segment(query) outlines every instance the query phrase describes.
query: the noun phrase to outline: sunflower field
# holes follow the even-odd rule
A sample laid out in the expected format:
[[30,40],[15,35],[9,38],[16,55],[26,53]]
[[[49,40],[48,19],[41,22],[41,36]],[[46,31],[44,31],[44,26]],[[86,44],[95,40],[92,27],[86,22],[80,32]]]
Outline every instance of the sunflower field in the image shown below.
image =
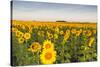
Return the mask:
[[11,56],[12,64],[13,66],[26,65],[30,65],[47,64],[58,64],[63,63],[80,62],[85,62],[96,61],[97,59],[97,24],[95,23],[84,23],[76,22],[78,23],[66,22],[45,22],[27,21],[17,21],[13,20],[11,26]]

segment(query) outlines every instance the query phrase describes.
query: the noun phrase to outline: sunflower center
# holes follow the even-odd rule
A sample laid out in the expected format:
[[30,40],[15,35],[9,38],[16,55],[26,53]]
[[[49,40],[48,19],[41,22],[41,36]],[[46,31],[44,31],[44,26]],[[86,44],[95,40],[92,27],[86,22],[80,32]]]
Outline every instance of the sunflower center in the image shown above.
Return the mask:
[[32,48],[33,49],[37,49],[39,47],[37,45],[33,45]]
[[50,53],[46,53],[45,56],[45,57],[48,61],[51,57],[52,59],[52,54]]
[[47,49],[51,47],[50,44],[46,44],[46,47]]
[[52,34],[49,36],[52,37]]
[[27,37],[29,37],[28,33],[26,36]]
[[19,35],[19,32],[17,32],[17,35]]
[[20,40],[23,41],[23,39]]

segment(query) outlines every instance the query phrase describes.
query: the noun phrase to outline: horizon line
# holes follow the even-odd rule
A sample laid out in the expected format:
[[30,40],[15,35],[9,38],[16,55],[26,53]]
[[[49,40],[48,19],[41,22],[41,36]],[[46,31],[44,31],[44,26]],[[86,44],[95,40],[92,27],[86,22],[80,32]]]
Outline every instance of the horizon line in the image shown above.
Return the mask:
[[44,20],[46,21],[34,20],[17,20],[13,19],[15,20],[11,19],[11,21],[26,21],[27,22],[28,21],[33,22],[31,21],[38,22],[74,22],[87,23],[98,23],[95,21],[96,22],[92,21],[94,22],[86,21],[68,21],[62,20],[50,21]]

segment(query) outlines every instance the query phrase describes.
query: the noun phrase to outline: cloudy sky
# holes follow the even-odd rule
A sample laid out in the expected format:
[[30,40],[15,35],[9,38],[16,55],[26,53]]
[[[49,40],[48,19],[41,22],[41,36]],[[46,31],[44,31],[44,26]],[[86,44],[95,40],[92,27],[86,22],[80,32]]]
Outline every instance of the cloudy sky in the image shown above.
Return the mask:
[[67,4],[51,3],[40,2],[28,1],[13,1],[13,7],[12,5],[13,11],[12,9],[13,13],[12,16],[14,21],[15,20],[29,20],[44,21],[55,21],[60,20],[69,21],[73,21],[88,22],[97,22],[97,6],[93,5],[85,5],[71,4]]

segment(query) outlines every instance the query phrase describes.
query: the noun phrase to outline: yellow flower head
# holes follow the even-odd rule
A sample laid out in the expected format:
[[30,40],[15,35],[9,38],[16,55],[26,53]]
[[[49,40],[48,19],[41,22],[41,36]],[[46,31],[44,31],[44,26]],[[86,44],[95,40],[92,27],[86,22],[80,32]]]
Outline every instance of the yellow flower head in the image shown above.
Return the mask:
[[76,32],[76,29],[72,29],[71,32],[73,34],[77,33]]
[[88,37],[92,35],[92,34],[91,30],[85,30],[83,31],[83,35],[89,36]]
[[20,44],[24,42],[24,38],[20,37],[22,38],[18,38],[18,41]]
[[33,52],[36,52],[40,50],[41,49],[41,45],[37,42],[33,42],[30,47],[29,50]]
[[45,40],[43,44],[44,51],[45,50],[50,49],[54,49],[54,44],[50,42],[52,41],[47,40]]
[[65,34],[64,37],[64,41],[68,40],[68,39],[70,36],[70,34]]
[[52,50],[45,50],[41,53],[43,54],[40,54],[40,57],[41,63],[46,64],[53,64],[56,60],[56,51]]
[[66,30],[66,34],[70,34],[70,30]]
[[60,31],[60,35],[63,35],[65,33],[62,31]]
[[25,33],[24,36],[25,39],[30,39],[31,38],[31,34],[29,33]]
[[41,32],[39,30],[38,32],[38,36],[41,36]]
[[88,31],[84,30],[83,30],[82,34],[85,35],[86,35],[86,32]]
[[76,36],[80,36],[81,32],[80,31],[76,31]]
[[96,30],[93,30],[93,33],[96,34]]
[[91,47],[95,39],[94,37],[91,37],[88,45],[90,46],[88,47]]
[[23,37],[23,33],[21,31],[17,31],[15,32],[16,36],[20,38],[21,37]]
[[52,40],[53,36],[52,34],[47,32],[47,35],[50,40],[51,38]]
[[66,33],[64,35],[64,41],[66,41],[70,36],[70,30],[66,30]]
[[78,30],[81,32],[82,32],[82,29]]
[[82,29],[76,31],[76,36],[80,36],[82,32]]
[[25,29],[25,25],[23,23],[21,26],[22,29]]
[[28,27],[29,32],[32,33],[32,26],[30,24]]
[[55,30],[55,31],[58,35],[59,32],[59,29],[60,28],[56,27]]
[[92,33],[89,29],[87,32],[87,36],[91,36],[92,34]]
[[38,31],[38,36],[40,36],[44,37],[44,31]]
[[54,34],[54,39],[58,39],[58,34]]
[[11,32],[15,32],[19,30],[18,29],[13,27],[11,28]]

